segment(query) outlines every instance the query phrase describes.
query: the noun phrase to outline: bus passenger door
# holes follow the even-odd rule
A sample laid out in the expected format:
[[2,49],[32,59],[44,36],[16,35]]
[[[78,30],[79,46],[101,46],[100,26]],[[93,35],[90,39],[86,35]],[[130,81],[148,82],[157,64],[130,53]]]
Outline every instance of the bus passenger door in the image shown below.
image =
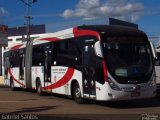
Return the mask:
[[85,43],[83,51],[83,58],[82,56],[83,60],[83,91],[84,97],[95,98],[96,96],[95,81],[95,65],[96,63],[94,51],[93,43]]
[[45,60],[44,67],[44,86],[47,86],[51,84],[51,67],[52,63],[51,59],[52,55],[51,57],[51,51],[52,50],[49,49],[45,50],[45,52],[44,57],[45,55],[44,60],[45,58],[44,62]]
[[25,84],[24,79],[24,63],[25,65],[24,61],[25,57],[24,59],[24,50],[21,50],[20,53],[20,65],[19,72],[20,70],[19,75],[19,77],[22,84]]

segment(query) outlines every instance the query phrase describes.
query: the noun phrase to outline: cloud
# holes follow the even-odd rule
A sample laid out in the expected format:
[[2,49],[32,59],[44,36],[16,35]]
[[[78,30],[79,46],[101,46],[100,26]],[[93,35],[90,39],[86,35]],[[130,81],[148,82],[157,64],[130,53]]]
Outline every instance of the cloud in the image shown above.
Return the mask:
[[3,22],[3,16],[8,14],[8,11],[6,10],[2,7],[0,7],[0,24],[4,23]]
[[94,19],[105,16],[110,17],[112,17],[120,19],[134,22],[140,18],[143,14],[144,8],[143,4],[139,2],[135,2],[130,0],[80,0],[78,4],[75,7],[75,9],[67,9],[60,15],[63,17],[67,19],[71,18],[75,18],[77,17],[82,18],[87,20],[90,19]]
[[80,0],[77,6],[77,8],[87,8],[85,9],[97,7],[100,5],[100,1],[98,0]]
[[2,7],[0,7],[0,16],[2,16],[8,14],[8,11],[6,10]]

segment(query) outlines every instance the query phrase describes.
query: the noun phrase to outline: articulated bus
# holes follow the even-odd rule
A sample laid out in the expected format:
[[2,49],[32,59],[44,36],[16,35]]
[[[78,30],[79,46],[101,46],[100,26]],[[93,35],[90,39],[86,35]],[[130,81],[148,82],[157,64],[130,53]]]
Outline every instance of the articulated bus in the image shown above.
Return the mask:
[[48,33],[47,35],[9,48],[4,51],[4,72],[5,84],[10,86],[13,90],[16,88],[35,89],[40,96],[45,92],[60,94],[73,97],[77,103],[82,103],[84,99],[88,98],[100,101],[106,101],[125,100],[138,99],[151,98],[156,95],[156,78],[154,65],[155,57],[155,53],[153,49],[153,46],[149,41],[145,33],[137,29],[133,28],[115,25],[84,25],[53,33]]

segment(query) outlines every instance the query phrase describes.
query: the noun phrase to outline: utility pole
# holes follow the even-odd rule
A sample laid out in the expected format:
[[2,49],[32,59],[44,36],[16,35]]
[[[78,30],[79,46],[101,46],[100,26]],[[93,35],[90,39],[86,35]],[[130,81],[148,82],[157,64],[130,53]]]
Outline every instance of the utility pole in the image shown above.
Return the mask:
[[27,0],[27,17],[26,15],[27,23],[26,30],[27,40],[30,41],[30,20],[31,18],[29,14],[29,6],[30,8],[29,4],[29,0]]
[[29,14],[29,8],[30,8],[32,3],[36,2],[38,0],[31,0],[33,1],[29,0],[19,0],[22,2],[26,5],[27,9],[26,10],[26,15],[25,17],[27,21],[26,30],[27,37],[27,41],[25,51],[24,55],[25,53],[25,60],[29,62],[25,62],[25,70],[24,70],[25,72],[26,88],[30,88],[28,89],[32,88],[31,73],[31,66],[32,58],[32,54],[30,54],[29,50],[33,49],[32,48],[32,45],[30,45],[30,20],[31,18]]
[[30,0],[32,1],[28,0],[24,1],[25,0],[19,0],[22,2],[26,5],[26,16],[25,17],[27,22],[26,27],[26,28],[27,41],[30,41],[30,22],[31,18],[29,13],[30,11],[31,4],[37,2],[37,0]]

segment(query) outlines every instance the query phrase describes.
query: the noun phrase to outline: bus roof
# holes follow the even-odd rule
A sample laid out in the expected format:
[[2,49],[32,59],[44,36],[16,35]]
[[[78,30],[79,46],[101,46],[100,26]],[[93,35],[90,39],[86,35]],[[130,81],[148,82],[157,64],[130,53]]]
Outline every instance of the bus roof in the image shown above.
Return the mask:
[[[33,40],[33,45],[45,43],[53,41],[62,40],[67,38],[71,38],[75,36],[78,32],[83,31],[83,32],[83,34],[88,35],[90,30],[91,31],[93,32],[89,34],[95,34],[95,32],[98,34],[105,33],[105,35],[110,36],[143,36],[143,37],[147,35],[143,32],[135,28],[123,26],[115,25],[82,25],[84,26],[80,26],[72,28],[67,29],[53,33],[49,33],[44,35],[44,36],[37,38]],[[21,45],[16,45],[8,49],[10,50],[14,50],[20,48],[24,48],[26,43],[22,43]],[[88,31],[84,31],[82,30],[86,30]]]
[[83,25],[85,26],[79,26],[78,29],[80,30],[84,29],[97,31],[97,32],[101,33],[102,32],[106,32],[104,33],[108,36],[117,36],[115,35],[120,36],[132,36],[132,35],[136,36],[134,35],[138,36],[142,36],[146,35],[145,36],[147,35],[142,31],[135,28],[131,27],[116,25],[93,25],[87,26]]

